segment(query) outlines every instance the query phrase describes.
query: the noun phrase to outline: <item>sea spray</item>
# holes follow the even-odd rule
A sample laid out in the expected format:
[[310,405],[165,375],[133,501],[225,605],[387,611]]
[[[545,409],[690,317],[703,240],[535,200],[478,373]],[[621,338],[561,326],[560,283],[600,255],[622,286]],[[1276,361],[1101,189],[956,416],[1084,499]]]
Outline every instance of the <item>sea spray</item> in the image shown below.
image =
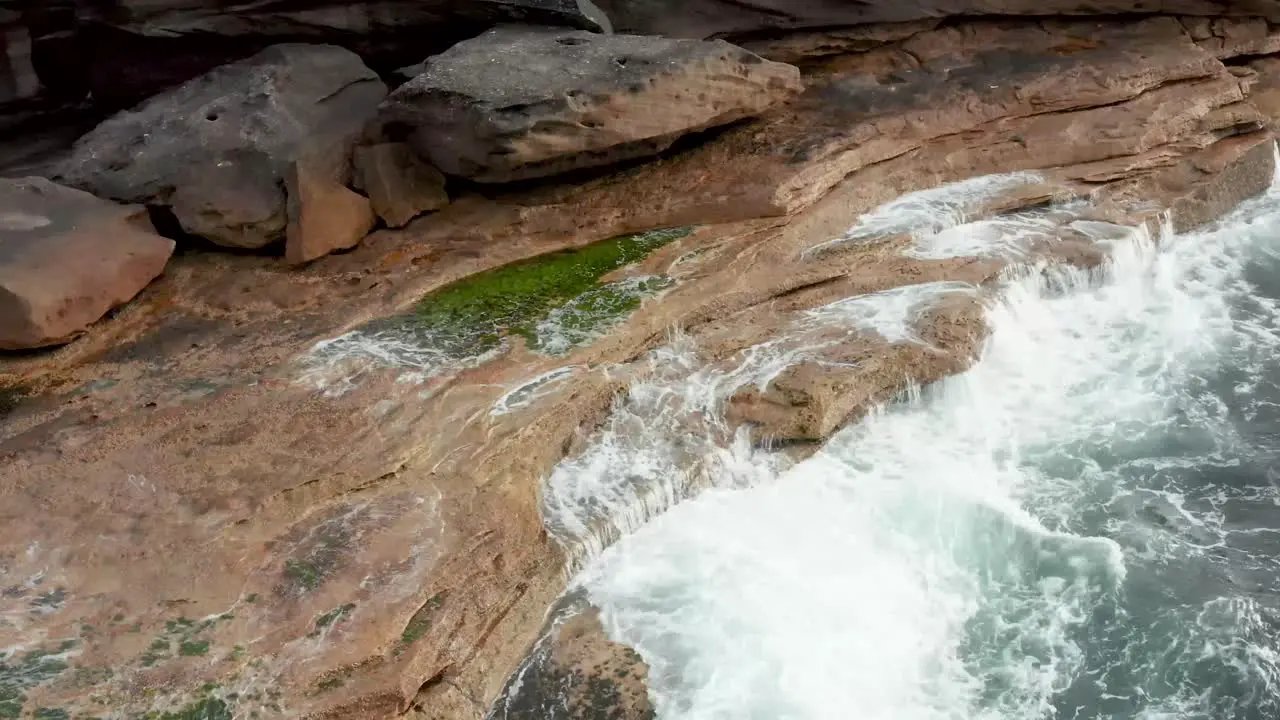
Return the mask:
[[[1048,717],[1184,718],[1275,718],[1280,711],[1276,638],[1280,633],[1275,539],[1268,540],[1280,496],[1270,468],[1280,449],[1241,435],[1239,415],[1280,422],[1278,315],[1280,198],[1270,196],[1248,203],[1216,230],[1160,242],[1135,229],[1112,238],[1112,259],[1098,272],[1014,272],[987,312],[992,334],[976,367],[840,432],[821,453],[791,467],[773,467],[767,455],[744,453],[727,469],[704,464],[704,490],[687,500],[677,492],[619,524],[616,544],[597,543],[578,582],[601,609],[610,635],[635,647],[650,666],[651,695],[660,718],[1017,719]],[[578,489],[582,503],[639,465],[659,485],[689,467],[681,455],[663,456],[679,442],[667,415],[634,412],[604,445],[639,439],[647,454],[610,451],[590,459],[591,480]],[[686,377],[698,376],[695,347],[673,355]],[[550,486],[585,481],[570,461]],[[676,397],[676,389],[637,389],[636,398]],[[772,345],[754,367],[777,367]]]

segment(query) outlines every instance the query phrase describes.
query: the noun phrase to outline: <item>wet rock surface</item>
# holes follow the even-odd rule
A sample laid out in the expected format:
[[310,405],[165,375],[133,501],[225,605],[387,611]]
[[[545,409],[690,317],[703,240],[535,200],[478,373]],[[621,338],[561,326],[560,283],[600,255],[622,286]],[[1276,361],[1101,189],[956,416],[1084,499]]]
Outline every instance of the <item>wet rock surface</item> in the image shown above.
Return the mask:
[[771,62],[722,41],[708,42],[623,35],[605,35],[553,29],[505,27],[464,42],[427,61],[424,72],[393,92],[378,113],[381,124],[403,126],[411,146],[445,172],[487,182],[501,182],[539,177],[656,154],[683,135],[756,115],[801,90],[798,70],[787,65]]
[[924,385],[965,370],[975,359],[985,335],[982,304],[976,293],[949,297],[936,307],[922,308],[916,336],[895,343],[874,336],[833,341],[810,357],[785,368],[764,387],[744,387],[732,395],[724,412],[730,424],[748,426],[755,442],[766,445],[822,442],[845,424],[888,401],[913,384]]
[[641,657],[631,648],[610,640],[602,625],[599,610],[580,602],[560,610],[534,652],[519,671],[519,681],[509,685],[495,703],[493,717],[497,720],[651,720],[655,715],[647,694],[646,681],[648,669]]
[[[291,267],[287,259],[187,248],[142,294],[58,350],[0,358],[0,694],[0,708],[91,716],[157,713],[162,717],[484,718],[532,652],[555,646],[527,708],[559,707],[570,716],[645,716],[642,667],[586,614],[548,640],[546,616],[586,552],[557,545],[542,522],[540,484],[564,459],[578,457],[624,401],[627,387],[670,368],[671,329],[678,327],[709,368],[732,370],[753,350],[833,302],[925,283],[953,283],[967,290],[918,310],[913,341],[858,331],[752,389],[727,392],[732,423],[754,426],[759,442],[801,442],[797,455],[909,382],[924,383],[965,367],[982,336],[978,300],[1011,264],[1097,266],[1100,240],[1116,241],[1170,208],[1179,231],[1202,223],[1265,186],[1273,171],[1274,71],[1257,22],[1205,26],[1180,18],[959,22],[814,38],[753,38],[805,66],[802,95],[657,157],[596,175],[503,187],[455,184],[449,204],[427,211],[429,193],[393,198],[397,173],[303,154],[291,132],[246,145],[199,133],[198,116],[156,111],[175,126],[140,121],[101,148],[122,178],[138,172],[146,199],[235,239],[321,227],[326,250],[360,240],[353,249]],[[954,216],[946,228],[910,213],[913,193],[992,172],[1005,173],[998,192],[970,187],[941,204]],[[203,144],[189,163],[156,159],[160,190],[122,148],[167,137],[180,148],[188,131]],[[448,357],[401,318],[464,318],[466,357]],[[378,81],[356,69],[350,85],[307,93],[304,108],[326,107],[354,89],[376,95]],[[662,228],[681,230],[635,254],[599,252]],[[371,216],[360,200],[399,227],[356,238]],[[335,196],[352,201],[345,220],[306,213],[340,208]],[[191,186],[174,177],[185,163],[205,169]],[[299,169],[316,181],[307,192],[293,191]],[[554,352],[541,338],[569,336]],[[359,143],[396,142],[375,133]]]

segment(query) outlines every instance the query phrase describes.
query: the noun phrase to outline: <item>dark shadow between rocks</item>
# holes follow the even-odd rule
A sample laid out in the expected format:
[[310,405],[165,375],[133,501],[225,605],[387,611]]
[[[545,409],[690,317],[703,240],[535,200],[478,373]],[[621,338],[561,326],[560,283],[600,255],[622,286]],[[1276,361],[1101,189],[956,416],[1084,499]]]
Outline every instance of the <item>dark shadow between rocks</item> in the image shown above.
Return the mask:
[[174,254],[178,256],[212,253],[223,255],[234,255],[256,257],[279,257],[283,254],[284,238],[259,248],[241,248],[219,245],[203,237],[186,232],[170,207],[158,205],[148,205],[146,211],[157,234],[173,240],[175,244]]

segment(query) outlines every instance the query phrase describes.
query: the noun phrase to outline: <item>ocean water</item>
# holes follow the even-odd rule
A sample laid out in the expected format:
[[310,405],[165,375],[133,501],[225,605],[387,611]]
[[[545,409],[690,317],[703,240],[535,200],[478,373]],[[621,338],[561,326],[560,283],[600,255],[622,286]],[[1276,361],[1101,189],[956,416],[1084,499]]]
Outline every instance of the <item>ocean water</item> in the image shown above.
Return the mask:
[[[575,587],[599,606],[609,635],[634,647],[650,666],[650,693],[659,717],[668,720],[1006,720],[1111,718],[1272,720],[1280,717],[1280,192],[1250,201],[1213,229],[1156,242],[1139,230],[1097,229],[1111,244],[1111,262],[1095,272],[1054,270],[1013,273],[988,302],[989,339],[973,369],[916,392],[837,434],[818,454],[796,464],[751,446],[717,420],[718,403],[737,385],[766,382],[772,371],[806,352],[806,331],[834,323],[910,343],[912,312],[940,294],[972,289],[939,286],[846,300],[807,315],[791,333],[746,351],[737,370],[701,368],[695,349],[679,338],[653,361],[660,372],[633,392],[585,454],[561,464],[544,489],[548,528],[577,558]],[[913,202],[908,217],[871,216],[877,224],[921,226],[919,253],[982,252],[973,237],[956,237],[962,218],[936,219]],[[979,228],[994,253],[1010,252],[1010,241],[988,223]]]

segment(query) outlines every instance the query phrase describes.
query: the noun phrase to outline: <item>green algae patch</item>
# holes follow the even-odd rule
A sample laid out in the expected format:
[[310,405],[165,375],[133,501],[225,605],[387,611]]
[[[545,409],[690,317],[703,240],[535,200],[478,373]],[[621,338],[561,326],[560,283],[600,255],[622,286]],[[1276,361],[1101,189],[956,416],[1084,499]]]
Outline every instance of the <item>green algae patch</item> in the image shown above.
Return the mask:
[[8,719],[21,717],[23,708],[27,700],[26,691],[51,681],[66,671],[69,667],[62,654],[76,645],[74,641],[64,641],[57,651],[40,650],[32,651],[20,657],[11,657],[0,660],[0,718]]
[[180,643],[178,649],[179,655],[187,657],[199,656],[203,656],[207,654],[211,643],[207,640],[185,640]]
[[177,657],[201,657],[208,653],[211,642],[203,635],[221,621],[233,619],[232,615],[224,614],[198,621],[184,617],[166,620],[164,632],[154,638],[151,644],[139,659],[142,667],[151,667]]
[[308,637],[319,637],[329,628],[341,623],[357,606],[353,603],[348,603],[338,607],[319,616],[315,621],[313,631],[308,634]]
[[344,520],[340,517],[327,520],[317,528],[314,540],[293,557],[286,560],[281,571],[282,584],[275,590],[281,597],[298,597],[317,589],[336,571],[342,566],[345,554],[351,549],[352,537],[351,530],[343,524]]
[[[593,303],[611,308],[612,312],[599,316],[606,320],[634,309],[642,299],[617,290],[601,290],[600,278],[614,270],[642,259],[653,250],[690,234],[692,227],[681,227],[623,236],[603,241],[578,249],[553,253],[476,274],[436,290],[422,299],[406,322],[417,335],[442,353],[457,358],[478,356],[495,349],[509,336],[523,336],[531,348],[540,348],[539,326],[556,310],[570,304],[587,293],[596,292]],[[588,314],[581,314],[580,323],[588,322]]]
[[584,292],[563,305],[554,309],[538,323],[530,346],[540,352],[552,355],[563,354],[598,337],[605,331],[619,323],[637,309],[645,299],[672,286],[675,282],[664,276],[645,276],[599,285]]
[[400,654],[406,648],[425,636],[432,627],[436,614],[444,604],[448,596],[448,591],[441,591],[428,599],[415,613],[402,632],[399,645],[396,649],[395,654]]
[[4,385],[0,387],[0,417],[3,417],[11,413],[19,407],[30,395],[30,389],[24,385]]

